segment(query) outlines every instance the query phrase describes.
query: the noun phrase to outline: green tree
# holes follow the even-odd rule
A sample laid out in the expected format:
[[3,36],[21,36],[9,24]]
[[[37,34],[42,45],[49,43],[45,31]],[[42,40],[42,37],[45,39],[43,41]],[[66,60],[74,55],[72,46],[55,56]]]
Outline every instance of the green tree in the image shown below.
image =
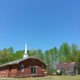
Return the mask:
[[53,70],[51,69],[53,69],[52,66],[53,64],[51,60],[50,51],[46,50],[44,53],[45,60],[44,58],[46,65],[47,63],[47,74],[51,74]]
[[54,55],[53,54],[54,58],[54,66],[56,67],[58,63],[58,50],[55,46],[53,49]]
[[44,60],[44,55],[41,49],[39,49],[37,50],[38,58],[40,58],[43,62]]
[[6,50],[11,54],[15,53],[14,52],[14,51],[13,47],[11,47]]
[[13,60],[15,60],[23,58],[24,51],[16,51],[14,55],[13,53]]
[[78,72],[80,75],[80,49],[77,53],[76,61],[78,66]]
[[53,49],[50,49],[48,54],[49,56],[50,61],[49,64],[50,65],[49,68],[50,66],[49,70],[50,68],[53,72],[54,64],[54,53]]
[[31,51],[30,49],[30,56],[37,57],[38,57],[37,50],[36,49],[32,49]]
[[12,61],[12,54],[9,53],[11,52],[7,51],[9,50],[5,48],[5,50],[4,48],[1,52],[0,50],[0,64],[1,64]]
[[70,48],[71,52],[71,61],[76,61],[76,59],[78,51],[78,46],[76,44],[72,44]]
[[60,47],[58,57],[59,55],[60,61],[61,62],[70,62],[71,61],[70,52],[70,48],[68,44],[67,43],[63,43]]

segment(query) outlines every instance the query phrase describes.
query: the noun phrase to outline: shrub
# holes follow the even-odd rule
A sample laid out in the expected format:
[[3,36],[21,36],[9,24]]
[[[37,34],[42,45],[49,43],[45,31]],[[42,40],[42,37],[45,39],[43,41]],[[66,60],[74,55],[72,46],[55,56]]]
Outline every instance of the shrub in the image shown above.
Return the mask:
[[59,72],[61,73],[56,72],[57,75],[62,75],[62,71]]

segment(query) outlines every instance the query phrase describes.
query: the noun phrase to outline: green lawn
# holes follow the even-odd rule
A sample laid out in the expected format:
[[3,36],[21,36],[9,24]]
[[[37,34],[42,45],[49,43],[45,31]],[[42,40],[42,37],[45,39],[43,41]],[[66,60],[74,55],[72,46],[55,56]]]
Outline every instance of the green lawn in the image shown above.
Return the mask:
[[1,78],[0,80],[80,80],[80,76],[45,76],[47,77],[42,77],[30,78],[32,77],[28,78],[7,78],[9,79],[5,78]]

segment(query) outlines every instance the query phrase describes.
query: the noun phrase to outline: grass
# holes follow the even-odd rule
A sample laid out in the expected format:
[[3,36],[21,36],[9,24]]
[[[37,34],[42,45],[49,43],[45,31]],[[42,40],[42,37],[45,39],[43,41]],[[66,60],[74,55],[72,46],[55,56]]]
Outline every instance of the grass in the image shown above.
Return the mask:
[[80,80],[80,76],[79,75],[77,76],[49,76],[43,77],[39,77],[31,78],[33,77],[27,78],[1,78],[0,80]]

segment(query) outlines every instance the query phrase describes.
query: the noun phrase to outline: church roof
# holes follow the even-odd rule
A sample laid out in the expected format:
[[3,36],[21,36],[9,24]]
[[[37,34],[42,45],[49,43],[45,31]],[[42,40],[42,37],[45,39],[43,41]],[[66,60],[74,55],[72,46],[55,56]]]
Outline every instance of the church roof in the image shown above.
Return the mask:
[[27,57],[29,58],[24,58],[13,61],[0,65],[0,67],[6,66],[9,65],[18,64],[18,63],[28,59],[37,59],[45,64],[43,61],[35,57]]

